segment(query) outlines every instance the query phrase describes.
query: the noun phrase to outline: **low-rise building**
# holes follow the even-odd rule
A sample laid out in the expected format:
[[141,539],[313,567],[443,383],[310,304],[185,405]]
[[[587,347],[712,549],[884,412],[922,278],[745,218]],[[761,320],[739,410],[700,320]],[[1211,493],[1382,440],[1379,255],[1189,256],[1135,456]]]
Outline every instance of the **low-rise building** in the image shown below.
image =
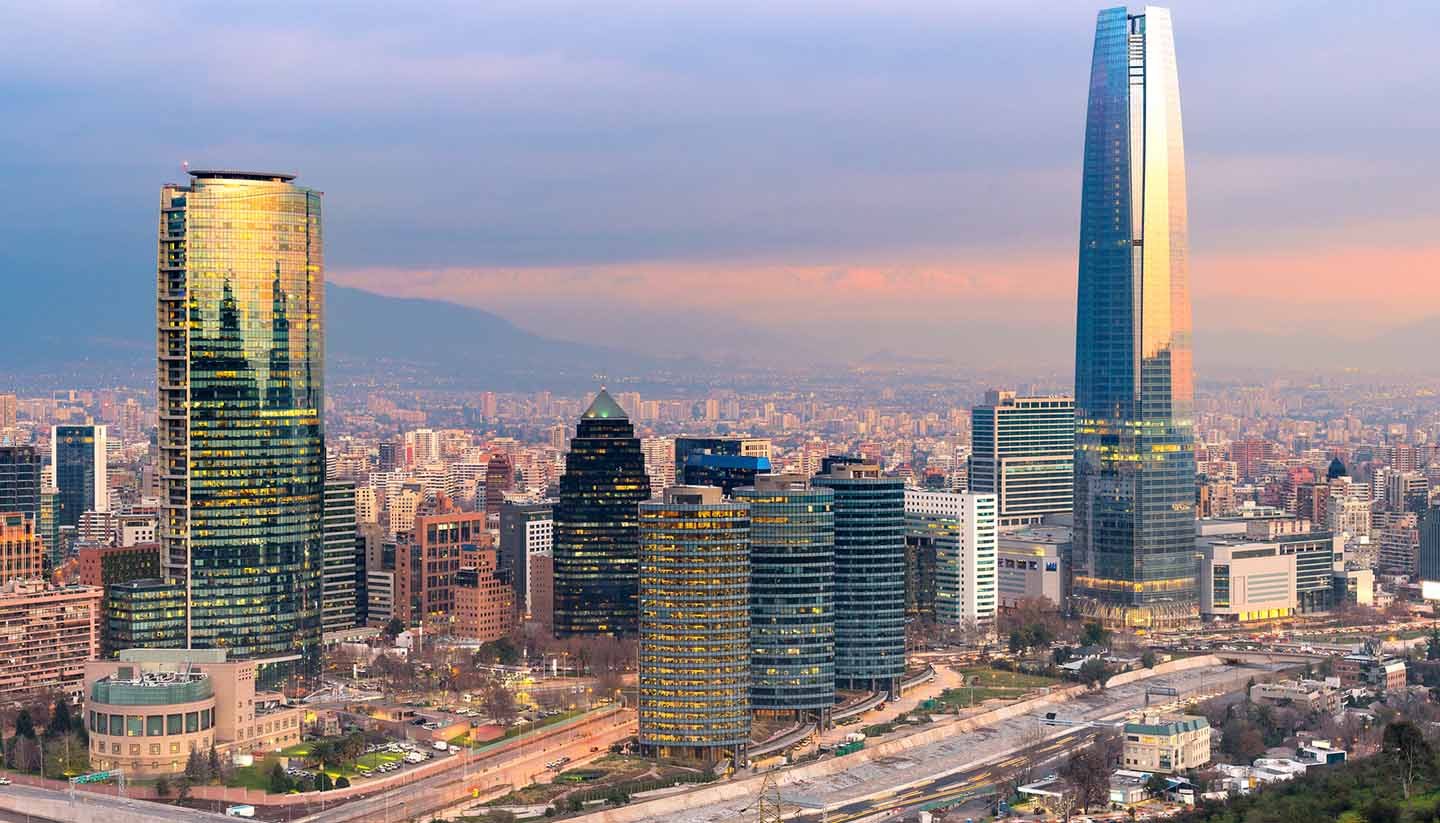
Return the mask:
[[1406,687],[1407,673],[1405,661],[1395,658],[1385,658],[1371,654],[1354,654],[1342,656],[1335,661],[1334,670],[1342,688],[1366,688],[1379,691],[1395,691]]
[[1001,608],[1014,608],[1021,600],[1048,600],[1058,608],[1064,604],[1068,593],[1064,589],[1065,570],[1063,566],[1072,538],[1071,528],[1062,526],[1038,526],[999,534],[997,547],[998,591]]
[[0,587],[0,700],[47,690],[61,690],[77,698],[82,691],[86,661],[98,656],[100,646],[99,624],[102,594],[100,589],[87,586],[54,587],[40,580],[12,580]]
[[1123,766],[1128,769],[1169,774],[1200,767],[1209,762],[1211,730],[1207,720],[1197,716],[1181,716],[1161,717],[1145,716],[1141,722],[1124,724]]
[[229,661],[225,649],[131,649],[122,651],[117,660],[93,660],[84,665],[85,716],[91,743],[91,767],[96,770],[122,770],[129,776],[173,775],[182,772],[191,750],[207,752],[212,745],[223,755],[278,751],[300,741],[305,708],[291,705],[280,693],[255,691],[257,660]]
[[1250,700],[1261,705],[1291,705],[1305,712],[1313,712],[1332,713],[1338,710],[1340,702],[1340,694],[1338,690],[1321,681],[1305,680],[1287,680],[1270,683],[1257,683],[1250,688]]
[[1245,622],[1286,617],[1294,614],[1297,608],[1296,571],[1296,555],[1283,553],[1277,542],[1260,543],[1217,539],[1201,541],[1200,584],[1200,611],[1203,618],[1233,622]]

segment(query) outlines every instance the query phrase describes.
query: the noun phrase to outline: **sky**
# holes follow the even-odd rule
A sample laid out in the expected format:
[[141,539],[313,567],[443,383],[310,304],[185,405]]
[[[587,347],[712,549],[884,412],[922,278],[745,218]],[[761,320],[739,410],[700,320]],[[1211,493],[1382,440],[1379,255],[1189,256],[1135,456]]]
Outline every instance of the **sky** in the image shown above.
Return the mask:
[[[435,2],[421,3],[7,3],[0,6],[0,189],[0,277],[38,296],[86,293],[101,302],[153,295],[154,228],[160,183],[183,179],[182,166],[287,170],[324,192],[327,278],[386,294],[442,298],[483,308],[545,335],[659,352],[933,354],[990,361],[1065,363],[1071,358],[1081,148],[1095,5],[1078,2],[808,2]],[[1193,299],[1199,361],[1207,336],[1343,334],[1361,338],[1440,314],[1440,11],[1431,0],[1178,1],[1173,3],[1188,167]]]

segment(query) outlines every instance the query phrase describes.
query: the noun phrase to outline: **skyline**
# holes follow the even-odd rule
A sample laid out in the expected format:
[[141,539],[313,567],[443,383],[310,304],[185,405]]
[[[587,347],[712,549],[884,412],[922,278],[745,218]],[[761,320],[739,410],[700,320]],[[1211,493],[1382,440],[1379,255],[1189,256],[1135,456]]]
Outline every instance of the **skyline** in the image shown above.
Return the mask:
[[[129,306],[147,278],[149,199],[156,178],[180,180],[179,163],[297,170],[330,201],[329,275],[337,283],[477,304],[533,332],[636,349],[666,337],[680,353],[795,344],[854,357],[879,350],[952,353],[1011,331],[982,361],[1002,366],[1062,364],[1069,358],[1083,90],[1074,77],[1094,8],[1021,3],[1000,16],[987,6],[946,9],[921,3],[895,11],[866,7],[728,13],[715,6],[570,20],[555,6],[500,9],[486,17],[442,7],[435,18],[459,15],[455,31],[437,33],[431,16],[398,22],[381,10],[361,10],[330,31],[326,11],[307,10],[276,29],[238,22],[264,45],[254,62],[221,41],[175,112],[125,87],[156,68],[129,10],[94,15],[66,7],[17,22],[7,37],[6,174],[35,198],[3,207],[15,236],[0,264],[24,295],[53,295],[63,285]],[[1405,6],[1294,15],[1297,4],[1222,7],[1177,3],[1191,157],[1196,327],[1218,336],[1233,331],[1364,335],[1423,319],[1438,279],[1422,276],[1434,263],[1436,169],[1423,147],[1440,114],[1410,104],[1437,71],[1418,56],[1423,26],[1403,26]],[[96,36],[109,27],[87,60],[60,60],[33,45],[59,25]],[[89,192],[62,225],[43,217],[82,181]],[[743,291],[759,295],[742,312],[688,313]],[[200,9],[183,23],[198,41],[221,24]],[[1395,79],[1375,90],[1348,67],[1361,64]],[[58,242],[78,250],[57,263],[45,249]],[[859,330],[847,348],[835,326]]]

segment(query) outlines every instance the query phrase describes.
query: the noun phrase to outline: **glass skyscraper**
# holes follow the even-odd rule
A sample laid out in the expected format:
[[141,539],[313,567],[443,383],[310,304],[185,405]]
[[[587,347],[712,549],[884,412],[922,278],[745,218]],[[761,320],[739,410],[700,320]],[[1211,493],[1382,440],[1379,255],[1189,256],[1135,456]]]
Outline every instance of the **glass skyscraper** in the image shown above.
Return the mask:
[[51,455],[55,476],[55,485],[59,491],[55,515],[58,526],[77,526],[85,511],[109,512],[106,443],[106,425],[81,425],[57,425],[52,427]]
[[995,494],[998,502],[999,526],[1011,526],[1039,523],[1047,516],[1072,512],[1075,443],[1073,398],[1059,396],[1018,397],[1014,391],[992,390],[986,394],[985,403],[972,409],[971,454],[968,491]]
[[1099,12],[1093,55],[1084,151],[1077,310],[1074,584],[1078,612],[1112,624],[1142,627],[1175,623],[1196,616],[1198,562],[1194,543],[1195,475],[1186,192],[1178,80],[1170,13],[1151,6],[1136,14],[1119,7]]
[[814,488],[800,475],[759,475],[753,487],[735,489],[734,497],[750,505],[751,521],[750,541],[751,707],[755,711],[826,722],[834,703],[835,655],[834,570],[835,536],[834,492],[826,488]]
[[554,512],[553,552],[554,558],[554,628],[557,636],[604,634],[633,636],[637,630],[637,597],[639,548],[638,505],[651,497],[641,446],[624,411],[602,387],[578,423],[576,435],[571,442]]
[[294,184],[292,175],[228,171],[190,171],[191,184],[162,187],[158,232],[157,323],[162,560],[168,575],[185,581],[189,606],[186,631],[190,648],[225,648],[232,659],[270,660],[258,666],[261,683],[270,686],[290,675],[317,676],[321,641],[322,518],[324,483],[321,193]]
[[324,632],[336,632],[355,628],[358,617],[356,597],[357,577],[357,535],[355,483],[346,479],[330,479],[325,482],[323,516],[322,627]]

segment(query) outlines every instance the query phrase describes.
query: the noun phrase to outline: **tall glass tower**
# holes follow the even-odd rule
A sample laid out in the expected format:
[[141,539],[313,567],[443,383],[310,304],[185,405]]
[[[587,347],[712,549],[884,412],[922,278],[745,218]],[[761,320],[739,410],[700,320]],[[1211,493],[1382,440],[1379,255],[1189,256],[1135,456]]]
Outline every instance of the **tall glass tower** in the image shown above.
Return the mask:
[[193,648],[225,648],[231,658],[264,660],[257,673],[263,685],[273,685],[291,675],[318,676],[321,635],[322,509],[324,488],[321,192],[294,185],[292,175],[228,171],[190,171],[191,184],[162,187],[158,232],[157,325],[162,558],[167,574],[186,581],[188,603],[187,644]]
[[1074,587],[1079,612],[1113,625],[1140,627],[1173,624],[1196,615],[1195,476],[1186,191],[1178,80],[1170,11],[1150,6],[1135,14],[1122,7],[1099,12],[1092,64],[1084,152],[1077,311]]
[[636,634],[639,545],[638,505],[651,497],[641,446],[624,411],[602,387],[582,416],[570,446],[554,512],[553,549],[554,629],[557,636],[608,634],[618,636]]

